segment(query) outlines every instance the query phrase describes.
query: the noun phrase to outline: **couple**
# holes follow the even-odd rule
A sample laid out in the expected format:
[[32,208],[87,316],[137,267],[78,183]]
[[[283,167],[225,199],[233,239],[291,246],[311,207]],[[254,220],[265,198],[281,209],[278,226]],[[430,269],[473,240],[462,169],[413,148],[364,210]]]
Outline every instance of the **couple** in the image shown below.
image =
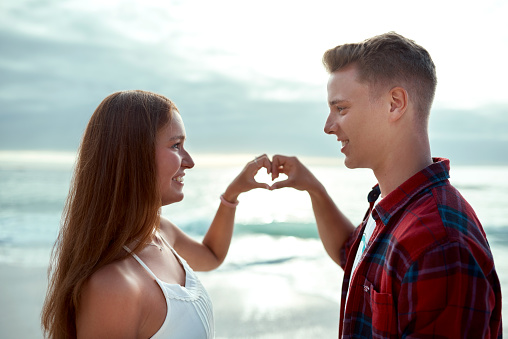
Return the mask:
[[[357,43],[340,45],[325,52],[323,62],[330,75],[328,83],[329,114],[323,130],[337,137],[348,168],[371,168],[379,182],[366,197],[370,205],[362,223],[357,227],[345,217],[316,178],[297,158],[277,155],[270,160],[265,154],[248,163],[221,195],[218,210],[202,242],[195,241],[168,220],[160,217],[160,207],[183,200],[183,177],[195,164],[185,148],[185,131],[181,115],[172,101],[160,95],[141,91],[118,92],[104,99],[93,114],[83,137],[72,185],[63,216],[63,224],[54,252],[49,286],[42,316],[46,337],[55,338],[211,338],[215,335],[210,297],[193,272],[216,269],[225,259],[233,233],[235,210],[239,195],[252,189],[292,187],[309,193],[320,237],[329,256],[344,269],[339,332],[341,338],[370,337],[496,338],[502,336],[501,317],[501,291],[491,252],[483,229],[472,208],[449,182],[449,160],[431,157],[427,127],[437,81],[433,62],[427,51],[410,40],[391,32]],[[264,166],[275,180],[283,172],[288,178],[269,187],[254,180],[255,173]]]

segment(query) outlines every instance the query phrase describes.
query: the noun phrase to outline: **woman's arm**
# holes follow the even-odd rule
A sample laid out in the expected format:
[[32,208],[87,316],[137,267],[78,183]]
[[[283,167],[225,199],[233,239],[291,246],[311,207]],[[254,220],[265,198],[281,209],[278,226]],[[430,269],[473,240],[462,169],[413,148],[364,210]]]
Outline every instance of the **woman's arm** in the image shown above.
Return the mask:
[[254,177],[260,169],[264,167],[270,174],[271,168],[271,162],[265,154],[246,164],[241,172],[230,184],[223,195],[225,202],[221,202],[214,218],[202,242],[195,241],[178,228],[167,221],[163,221],[172,229],[172,239],[174,239],[174,248],[189,264],[195,271],[208,271],[217,268],[224,260],[228,252],[233,232],[236,209],[235,204],[239,195],[255,188],[270,188],[267,184],[255,182]]
[[141,308],[138,304],[140,292],[135,279],[126,279],[124,274],[116,267],[112,266],[107,266],[93,274],[83,287],[79,305],[76,316],[77,338],[92,338],[96,339],[107,338],[137,338],[140,328],[141,314],[140,312]]

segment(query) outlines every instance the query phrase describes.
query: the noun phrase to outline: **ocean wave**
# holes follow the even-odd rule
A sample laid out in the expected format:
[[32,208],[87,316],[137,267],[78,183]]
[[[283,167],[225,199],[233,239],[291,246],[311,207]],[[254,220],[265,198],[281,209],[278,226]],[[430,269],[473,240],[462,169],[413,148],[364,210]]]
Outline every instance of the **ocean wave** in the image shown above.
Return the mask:
[[249,234],[264,234],[272,236],[290,236],[305,239],[318,239],[319,237],[316,224],[308,223],[293,223],[275,222],[270,223],[262,224],[237,224],[235,231],[240,234],[244,233]]
[[[259,234],[263,234],[271,236],[289,236],[304,239],[319,239],[319,237],[316,224],[310,223],[278,222],[273,222],[269,223],[254,223],[250,224],[240,223],[236,223],[235,226],[234,234],[238,235]],[[201,220],[179,225],[186,232],[199,236],[204,236],[209,226],[209,221]]]

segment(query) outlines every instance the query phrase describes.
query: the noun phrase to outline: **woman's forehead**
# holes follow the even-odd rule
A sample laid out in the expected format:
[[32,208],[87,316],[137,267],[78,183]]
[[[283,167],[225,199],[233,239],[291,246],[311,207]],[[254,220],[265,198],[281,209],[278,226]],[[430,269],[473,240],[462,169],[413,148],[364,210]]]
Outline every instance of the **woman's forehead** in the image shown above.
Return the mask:
[[159,137],[165,140],[181,139],[185,139],[186,135],[183,120],[178,112],[174,112],[171,119],[159,132]]

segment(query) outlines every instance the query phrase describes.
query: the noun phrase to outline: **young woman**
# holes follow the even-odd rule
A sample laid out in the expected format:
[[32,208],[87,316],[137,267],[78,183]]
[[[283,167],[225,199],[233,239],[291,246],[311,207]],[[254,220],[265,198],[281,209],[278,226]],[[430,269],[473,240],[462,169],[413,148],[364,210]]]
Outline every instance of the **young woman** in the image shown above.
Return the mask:
[[269,188],[266,184],[257,183],[253,177],[261,167],[270,169],[270,162],[265,154],[248,163],[223,194],[216,214],[202,242],[195,241],[168,220],[160,216],[160,207],[183,200],[183,181],[185,170],[193,168],[194,163],[184,146],[186,135],[181,117],[173,102],[161,95],[143,91],[127,91],[111,94],[99,105],[91,118],[83,137],[72,183],[62,220],[62,227],[53,251],[48,291],[42,313],[42,324],[47,338],[212,338],[214,334],[213,314],[210,298],[192,270],[205,271],[217,268],[224,260],[230,244],[238,195],[255,188]]

